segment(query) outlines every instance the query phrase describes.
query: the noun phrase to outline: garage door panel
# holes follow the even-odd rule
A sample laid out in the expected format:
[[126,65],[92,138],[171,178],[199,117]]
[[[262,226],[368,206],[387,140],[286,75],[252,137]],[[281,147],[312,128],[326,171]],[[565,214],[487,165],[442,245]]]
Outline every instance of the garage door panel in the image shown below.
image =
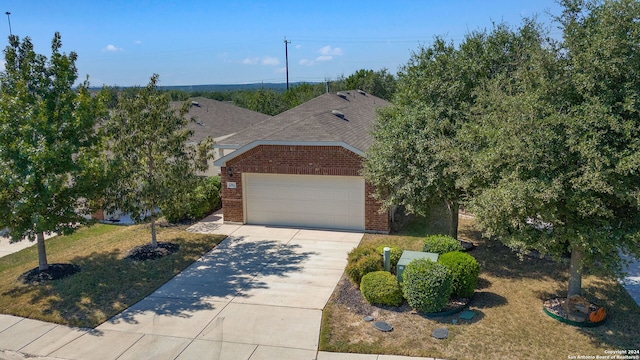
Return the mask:
[[243,182],[245,190],[246,218],[247,223],[275,225],[364,230],[364,180],[360,177],[268,174],[261,174],[245,173]]

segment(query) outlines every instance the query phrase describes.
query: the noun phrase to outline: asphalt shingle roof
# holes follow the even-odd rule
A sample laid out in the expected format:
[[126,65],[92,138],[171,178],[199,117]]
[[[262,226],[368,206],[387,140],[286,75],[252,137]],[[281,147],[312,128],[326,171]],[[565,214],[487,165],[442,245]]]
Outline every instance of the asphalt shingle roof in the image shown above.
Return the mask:
[[[219,145],[225,145],[241,147],[257,140],[304,142],[343,142],[363,152],[367,150],[372,142],[371,131],[376,118],[376,109],[390,105],[389,101],[358,91],[353,90],[336,93],[326,93],[294,108],[261,122],[217,143]],[[332,112],[335,110],[345,115],[343,119]]]
[[[207,136],[214,138],[234,134],[242,131],[267,119],[271,119],[271,116],[236,106],[232,104],[202,97],[197,97],[189,100],[198,103],[190,106],[187,116],[195,118],[197,122],[190,122],[188,126],[194,133],[190,141],[200,142]],[[177,108],[181,106],[184,102],[172,102],[171,105]]]

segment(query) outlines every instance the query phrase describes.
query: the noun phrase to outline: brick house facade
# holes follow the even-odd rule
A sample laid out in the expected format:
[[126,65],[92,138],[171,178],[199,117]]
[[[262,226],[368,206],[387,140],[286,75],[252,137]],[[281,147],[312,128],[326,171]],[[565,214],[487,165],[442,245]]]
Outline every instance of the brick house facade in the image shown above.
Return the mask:
[[377,110],[389,105],[387,101],[358,90],[336,93],[326,93],[298,106],[248,128],[230,137],[217,141],[214,147],[229,152],[214,163],[221,168],[223,217],[226,222],[342,229],[384,233],[388,233],[390,228],[389,211],[381,211],[381,204],[372,197],[375,189],[361,177],[362,166],[366,152],[373,142],[371,131],[377,117]]
[[[245,218],[244,213],[242,173],[258,173],[300,175],[347,176],[360,176],[363,157],[341,146],[312,146],[290,145],[259,145],[226,162],[226,166],[221,169],[222,191],[221,195],[225,221],[243,223]],[[389,233],[389,215],[387,211],[380,211],[381,207],[379,202],[372,198],[373,187],[365,182],[365,231],[385,233]],[[235,188],[229,188],[225,185],[230,181],[235,182]]]

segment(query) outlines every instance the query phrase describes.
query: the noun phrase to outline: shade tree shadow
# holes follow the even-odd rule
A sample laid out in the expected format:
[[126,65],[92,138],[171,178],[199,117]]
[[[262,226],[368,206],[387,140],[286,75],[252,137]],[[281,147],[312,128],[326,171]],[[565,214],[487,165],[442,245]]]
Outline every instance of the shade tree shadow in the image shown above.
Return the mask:
[[[5,292],[2,296],[27,297],[29,302],[38,306],[44,314],[58,314],[68,325],[85,328],[93,328],[106,320],[112,322],[119,321],[134,322],[137,314],[150,311],[157,315],[164,315],[188,318],[196,311],[216,309],[215,299],[228,299],[239,296],[247,296],[243,291],[268,287],[265,282],[253,280],[258,276],[284,276],[301,270],[306,259],[315,253],[301,251],[297,245],[289,245],[273,240],[253,242],[243,238],[229,238],[218,245],[219,249],[208,253],[181,272],[179,270],[197,254],[203,253],[205,243],[194,243],[180,239],[171,240],[180,243],[180,251],[159,259],[141,262],[123,259],[123,252],[118,249],[112,251],[75,257],[70,262],[80,267],[80,272],[66,278],[37,285],[21,286]],[[151,285],[156,279],[168,277],[178,274],[165,284]],[[99,335],[99,330],[93,330],[92,334]]]
[[237,297],[248,297],[247,292],[254,289],[267,289],[269,284],[256,278],[263,276],[273,276],[284,277],[302,270],[304,261],[317,253],[300,251],[300,246],[287,244],[274,240],[250,241],[244,237],[230,237],[218,246],[216,251],[208,253],[154,292],[147,298],[108,321],[135,323],[136,315],[145,312],[151,312],[157,315],[189,317],[193,311],[214,309],[217,301],[227,301]]

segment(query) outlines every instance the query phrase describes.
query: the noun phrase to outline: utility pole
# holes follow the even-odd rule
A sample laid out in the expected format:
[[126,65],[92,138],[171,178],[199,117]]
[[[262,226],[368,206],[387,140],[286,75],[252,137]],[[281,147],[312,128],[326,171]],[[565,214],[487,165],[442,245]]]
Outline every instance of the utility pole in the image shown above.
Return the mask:
[[11,25],[10,18],[10,14],[11,14],[8,10],[5,14],[7,15],[8,21],[9,26],[10,36],[12,35]]
[[291,42],[286,40],[286,36],[284,37],[285,51],[286,70],[286,89],[289,90],[289,82],[288,63],[288,44],[292,43]]

